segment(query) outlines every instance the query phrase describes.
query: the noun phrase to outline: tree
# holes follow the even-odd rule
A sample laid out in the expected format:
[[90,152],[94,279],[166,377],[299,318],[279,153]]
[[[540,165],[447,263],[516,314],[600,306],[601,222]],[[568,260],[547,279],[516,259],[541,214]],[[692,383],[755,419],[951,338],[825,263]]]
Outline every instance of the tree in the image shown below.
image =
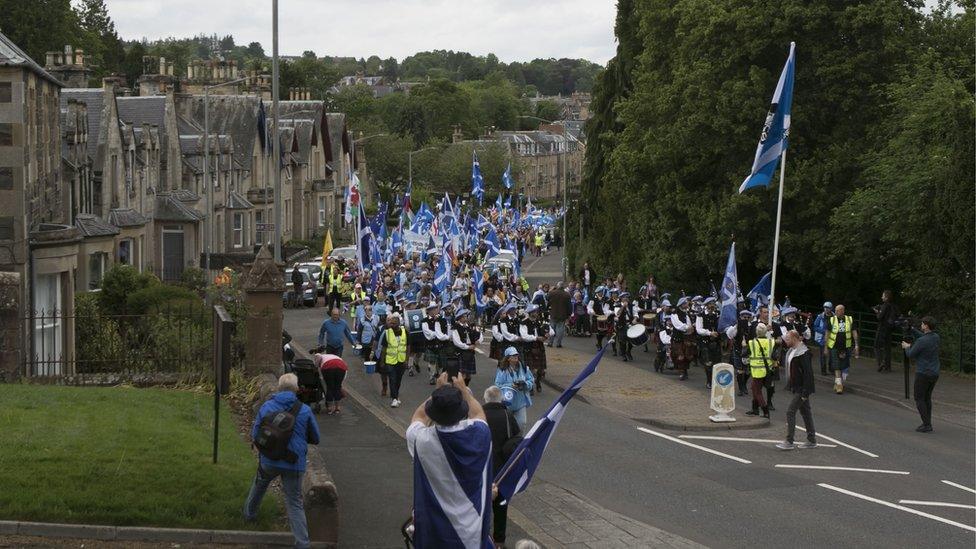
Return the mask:
[[125,52],[123,44],[116,31],[114,23],[108,13],[104,0],[82,0],[77,9],[78,19],[82,30],[87,36],[87,49],[94,59],[94,64],[96,68],[94,76],[98,78],[110,74],[122,72],[122,65],[125,58]]
[[545,120],[554,121],[562,119],[561,107],[555,101],[549,100],[541,101],[536,103],[534,116]]
[[252,58],[262,59],[265,58],[265,53],[262,45],[258,42],[250,42],[245,51],[248,56]]
[[2,32],[32,58],[43,65],[46,51],[61,51],[66,44],[77,44],[83,33],[78,22],[77,14],[72,10],[70,0],[35,0],[27,2],[20,0],[0,0],[0,13],[2,13]]
[[135,85],[143,70],[143,56],[147,55],[147,48],[140,42],[135,42],[127,51],[121,65],[121,71],[125,76],[131,87]]

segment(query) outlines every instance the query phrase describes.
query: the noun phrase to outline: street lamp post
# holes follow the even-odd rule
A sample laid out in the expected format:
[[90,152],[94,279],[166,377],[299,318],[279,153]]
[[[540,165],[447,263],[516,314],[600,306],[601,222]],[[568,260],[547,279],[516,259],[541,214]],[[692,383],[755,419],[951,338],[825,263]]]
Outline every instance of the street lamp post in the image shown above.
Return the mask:
[[248,77],[242,78],[222,83],[204,86],[204,160],[203,179],[206,186],[206,225],[204,235],[204,270],[209,274],[211,266],[211,258],[214,236],[213,209],[214,205],[213,190],[214,185],[210,180],[210,153],[209,116],[209,97],[211,89],[235,84],[248,81]]
[[272,0],[272,21],[273,25],[272,50],[272,121],[273,125],[272,140],[272,153],[274,165],[273,171],[274,175],[274,261],[279,264],[282,260],[282,245],[281,241],[282,235],[281,223],[282,211],[280,151],[279,124],[279,64],[278,41],[278,0]]

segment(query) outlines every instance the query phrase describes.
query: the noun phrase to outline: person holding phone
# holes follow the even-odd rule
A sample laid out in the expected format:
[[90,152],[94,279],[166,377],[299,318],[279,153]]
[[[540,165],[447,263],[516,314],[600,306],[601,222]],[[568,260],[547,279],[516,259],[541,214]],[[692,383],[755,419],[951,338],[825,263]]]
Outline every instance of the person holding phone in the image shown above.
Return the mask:
[[535,386],[535,378],[530,370],[522,362],[518,351],[513,345],[504,350],[504,355],[497,368],[494,384],[501,389],[504,404],[515,417],[520,429],[524,430],[527,422],[527,408],[532,405],[531,393]]

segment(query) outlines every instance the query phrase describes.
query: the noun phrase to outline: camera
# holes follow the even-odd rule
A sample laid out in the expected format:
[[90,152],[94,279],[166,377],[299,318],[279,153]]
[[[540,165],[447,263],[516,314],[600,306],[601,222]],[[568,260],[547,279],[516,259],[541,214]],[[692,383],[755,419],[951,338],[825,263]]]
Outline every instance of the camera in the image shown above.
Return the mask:
[[892,323],[893,327],[900,329],[902,333],[902,337],[903,341],[912,342],[914,338],[913,331],[920,323],[920,321],[914,317],[909,315],[900,315],[893,320]]

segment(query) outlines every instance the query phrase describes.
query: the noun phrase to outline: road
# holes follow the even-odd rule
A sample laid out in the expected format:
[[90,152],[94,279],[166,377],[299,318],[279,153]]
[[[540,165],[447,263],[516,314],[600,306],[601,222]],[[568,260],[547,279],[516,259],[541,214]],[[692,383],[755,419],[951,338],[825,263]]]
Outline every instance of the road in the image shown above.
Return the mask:
[[[972,547],[976,541],[976,494],[973,490],[976,429],[952,425],[938,425],[934,434],[916,434],[917,415],[907,410],[852,395],[837,396],[822,390],[811,398],[815,422],[823,448],[782,452],[772,445],[784,436],[786,397],[781,389],[771,426],[765,429],[709,432],[673,432],[649,426],[580,400],[572,401],[535,477],[574,492],[607,509],[710,547],[753,547],[759,544],[787,544],[803,547]],[[403,423],[431,390],[422,377],[405,378],[402,408],[392,409],[378,395],[379,380],[353,367],[347,383]],[[323,309],[286,311],[286,325],[299,341],[312,341],[323,315]],[[493,365],[481,356],[472,388],[478,396],[493,376]],[[530,422],[543,412],[556,392],[549,387],[530,411]],[[593,339],[568,339],[566,347],[592,355]],[[527,271],[559,272],[548,256],[536,265],[527,260]],[[638,362],[650,368],[651,355],[636,349]],[[901,502],[905,500],[954,504],[963,508]],[[606,356],[600,368],[613,368],[617,358]],[[701,371],[697,371],[689,383],[701,383]]]

